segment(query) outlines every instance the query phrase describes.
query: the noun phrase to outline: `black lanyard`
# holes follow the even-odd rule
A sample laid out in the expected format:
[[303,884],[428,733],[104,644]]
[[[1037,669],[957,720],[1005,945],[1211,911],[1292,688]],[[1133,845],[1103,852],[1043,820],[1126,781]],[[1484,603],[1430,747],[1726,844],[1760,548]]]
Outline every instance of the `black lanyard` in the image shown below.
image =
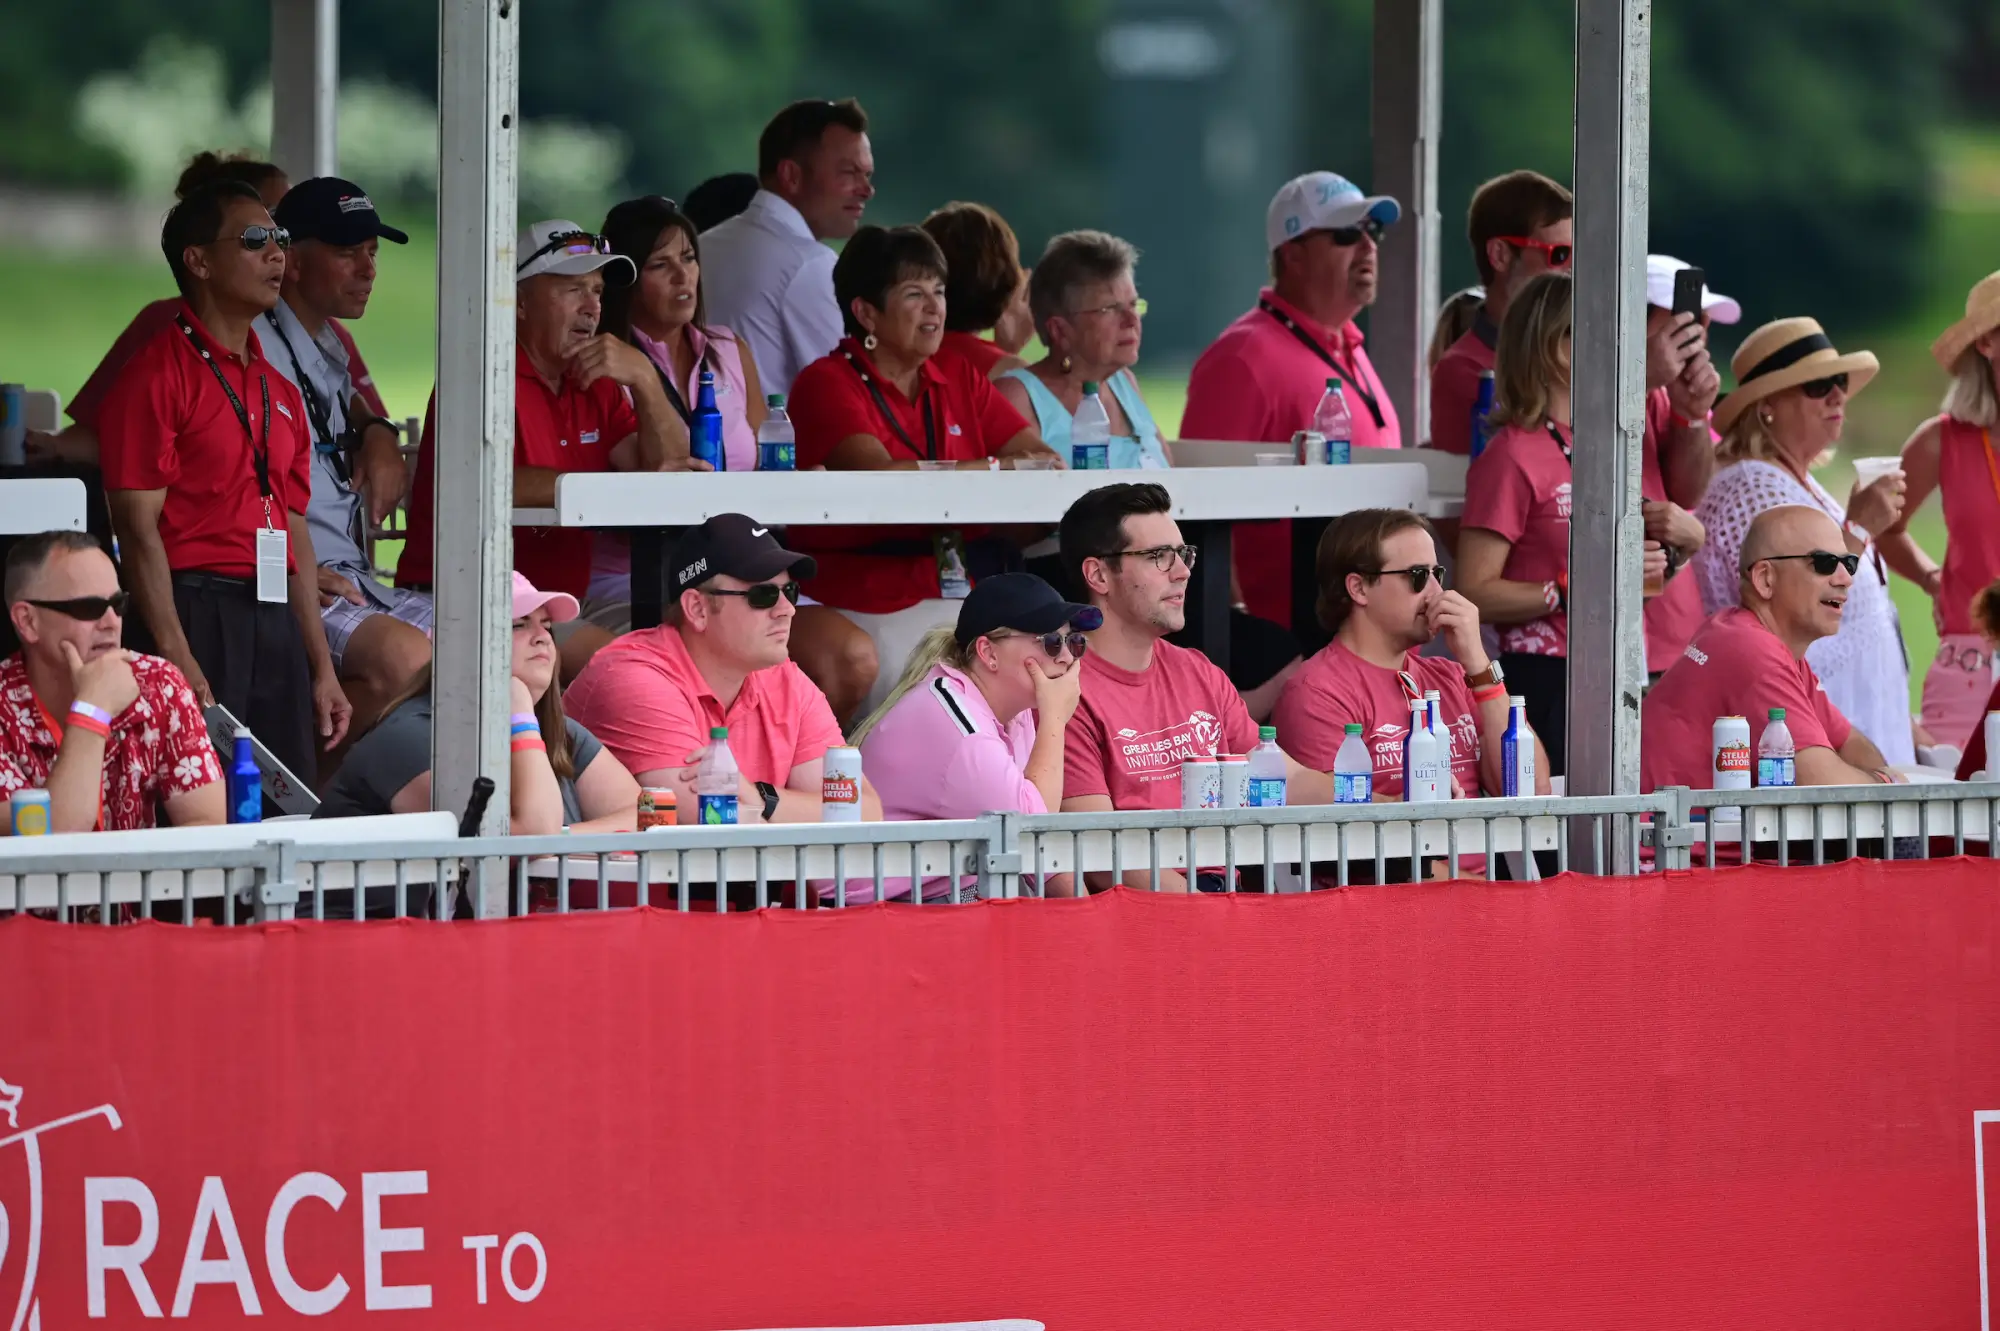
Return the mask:
[[322,402],[274,311],[265,316],[283,344],[294,368],[296,383],[300,390],[315,434],[317,450],[326,455],[337,479],[346,487],[352,484],[352,465],[347,454],[332,431],[330,407]]
[[229,384],[213,357],[184,315],[176,313],[176,322],[206,364],[225,393],[250,445],[254,472],[265,504],[266,523],[271,523],[270,502],[274,497],[270,481],[269,461],[271,404],[267,377],[260,372],[260,383],[264,416],[261,449],[245,408],[233,387]]
[[921,392],[916,404],[923,421],[926,447],[920,455],[914,441],[890,408],[881,390],[872,377],[855,358],[851,352],[843,351],[843,355],[854,369],[871,395],[881,415],[912,454],[938,461],[938,449],[936,425],[931,408],[930,390],[927,384]]
[[1343,364],[1338,358],[1291,318],[1266,300],[1260,299],[1259,308],[1282,325],[1299,341],[1318,356],[1326,365],[1339,373],[1361,399],[1369,411],[1377,430],[1386,428],[1386,421],[1376,396],[1363,381],[1354,362]]
[[1545,428],[1561,452],[1566,462],[1570,462],[1572,458],[1573,444],[1564,438],[1555,422],[1551,420],[1545,420]]

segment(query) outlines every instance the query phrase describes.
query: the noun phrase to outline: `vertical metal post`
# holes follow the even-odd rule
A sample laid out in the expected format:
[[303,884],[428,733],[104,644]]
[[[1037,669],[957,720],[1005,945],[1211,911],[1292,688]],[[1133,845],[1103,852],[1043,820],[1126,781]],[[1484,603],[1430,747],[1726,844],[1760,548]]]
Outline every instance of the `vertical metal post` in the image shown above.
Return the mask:
[[[440,0],[440,157],[437,355],[433,805],[460,812],[476,777],[484,775],[496,784],[481,834],[505,835],[509,808],[508,700],[511,620],[507,586],[513,555],[511,522],[515,352],[514,233],[515,229],[518,14],[515,0]],[[505,913],[504,892],[489,892],[474,903],[484,913]]]
[[270,78],[272,97],[271,153],[273,161],[294,181],[337,173],[338,22],[339,0],[270,0],[271,26]]
[[[1575,144],[1576,250],[1572,351],[1572,405],[1575,437],[1569,599],[1567,793],[1574,795],[1629,795],[1638,791],[1640,702],[1644,681],[1641,580],[1643,526],[1639,506],[1644,390],[1644,268],[1647,239],[1651,0],[1577,0]],[[1621,844],[1612,848],[1614,863],[1627,853]],[[1617,837],[1630,836],[1621,819]]]
[[1442,0],[1374,0],[1371,114],[1373,167],[1365,191],[1393,195],[1403,207],[1403,221],[1384,236],[1380,254],[1378,298],[1370,313],[1368,351],[1403,423],[1403,443],[1408,448],[1429,439],[1427,344],[1439,304],[1440,218],[1437,201],[1437,168],[1441,113]]

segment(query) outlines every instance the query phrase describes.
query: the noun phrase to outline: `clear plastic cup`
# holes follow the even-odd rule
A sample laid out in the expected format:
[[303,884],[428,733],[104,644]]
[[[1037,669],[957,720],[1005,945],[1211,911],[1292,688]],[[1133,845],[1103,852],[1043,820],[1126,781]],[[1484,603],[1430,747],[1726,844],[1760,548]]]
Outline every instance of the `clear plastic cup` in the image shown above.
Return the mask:
[[957,463],[952,460],[918,460],[917,466],[920,471],[953,471],[957,469]]
[[1041,471],[1057,469],[1057,459],[1051,456],[1017,457],[1013,463],[1013,469],[1018,470]]

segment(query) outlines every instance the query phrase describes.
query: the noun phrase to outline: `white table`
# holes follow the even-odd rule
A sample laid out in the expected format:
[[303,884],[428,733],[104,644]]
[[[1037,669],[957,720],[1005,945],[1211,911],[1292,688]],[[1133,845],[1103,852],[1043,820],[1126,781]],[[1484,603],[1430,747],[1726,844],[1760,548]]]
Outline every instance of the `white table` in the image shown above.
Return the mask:
[[[1430,476],[1422,461],[1394,459],[1359,467],[1277,468],[1252,466],[1210,467],[1187,471],[945,471],[662,473],[567,473],[557,477],[555,507],[515,509],[515,526],[630,529],[634,627],[657,625],[667,579],[668,530],[697,524],[718,513],[742,512],[771,525],[1055,524],[1073,501],[1087,491],[1114,482],[1154,481],[1167,488],[1186,538],[1202,552],[1189,590],[1188,623],[1197,641],[1218,665],[1228,668],[1230,525],[1239,521],[1328,518],[1366,507],[1423,508]],[[1295,539],[1316,543],[1316,524],[1300,523]],[[1307,544],[1302,555],[1309,568],[1313,549]]]
[[[1423,465],[1428,476],[1424,501],[1410,506],[1430,519],[1453,518],[1462,515],[1469,458],[1429,448],[1390,449],[1360,448],[1352,449],[1350,466]],[[1169,443],[1176,468],[1195,468],[1296,466],[1291,443],[1194,440],[1176,440]]]
[[0,536],[26,535],[56,529],[83,531],[86,526],[86,490],[82,479],[65,478],[13,478],[0,480]]
[[[342,845],[449,840],[458,836],[457,816],[443,810],[415,814],[318,820],[283,820],[193,828],[166,827],[128,831],[0,838],[0,910],[58,907],[65,898],[61,879],[67,879],[67,901],[71,906],[139,902],[146,894],[146,877],[151,876],[150,899],[156,902],[223,895],[238,871],[186,866],[186,856],[251,849],[261,843],[283,841],[294,843],[302,855],[324,859],[324,864],[300,863],[297,884],[304,899],[316,885],[328,891],[355,887],[355,864],[334,858]],[[408,861],[405,883],[426,884],[456,877],[456,862]],[[360,865],[361,886],[394,886],[397,862],[372,859]],[[8,863],[47,857],[74,858],[75,870],[15,874]],[[151,867],[146,860],[170,856],[175,867]],[[110,873],[93,870],[93,866],[114,865]]]

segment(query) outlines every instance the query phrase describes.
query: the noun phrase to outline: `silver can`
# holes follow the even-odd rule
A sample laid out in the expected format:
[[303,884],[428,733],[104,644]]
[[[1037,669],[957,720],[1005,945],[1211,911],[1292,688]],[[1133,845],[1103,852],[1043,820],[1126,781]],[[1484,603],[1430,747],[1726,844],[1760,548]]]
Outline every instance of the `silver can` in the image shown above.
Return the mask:
[[1750,741],[1750,728],[1746,716],[1735,715],[1718,717],[1713,724],[1712,743],[1712,789],[1747,789],[1751,788],[1754,765]]
[[1309,430],[1296,431],[1292,439],[1297,465],[1325,465],[1328,460],[1325,434]]
[[1216,758],[1212,757],[1190,758],[1181,764],[1181,807],[1185,810],[1213,809],[1222,807],[1221,769]]
[[851,747],[838,747],[827,750],[823,761],[822,794],[822,821],[829,823],[859,823],[862,819],[862,760],[858,749]]
[[1230,809],[1249,807],[1248,786],[1248,755],[1219,755],[1217,760],[1220,776],[1220,807]]

